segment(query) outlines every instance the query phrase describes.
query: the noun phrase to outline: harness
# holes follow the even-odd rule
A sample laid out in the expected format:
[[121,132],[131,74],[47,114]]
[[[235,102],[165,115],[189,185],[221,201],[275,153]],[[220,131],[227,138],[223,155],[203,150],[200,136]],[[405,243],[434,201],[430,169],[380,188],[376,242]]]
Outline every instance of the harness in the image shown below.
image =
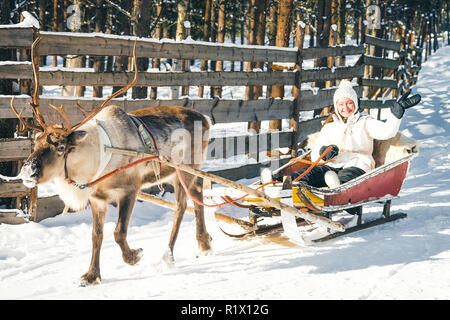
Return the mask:
[[[97,120],[97,129],[99,138],[100,152],[100,164],[95,175],[92,180],[98,179],[103,171],[109,163],[113,154],[105,152],[105,147],[112,147],[112,145],[108,135],[104,129]],[[68,183],[76,186],[80,189],[84,189],[87,187],[86,184],[80,184],[76,182],[68,177],[67,160],[68,154],[69,156],[70,151],[64,154],[65,164],[64,162],[65,179]]]
[[[100,154],[100,164],[95,175],[92,179],[92,182],[84,184],[80,184],[76,182],[68,177],[67,158],[70,151],[64,155],[65,161],[64,167],[65,173],[65,180],[70,184],[74,185],[80,189],[84,189],[98,183],[105,177],[110,175],[112,173],[100,177],[102,173],[111,160],[112,153],[106,151],[107,146],[111,149],[112,145],[108,135],[98,121],[97,126],[99,136]],[[153,155],[155,159],[158,159],[159,153],[154,136],[142,120],[137,117],[130,115],[129,116],[136,128],[136,132],[140,138],[145,148],[145,153]],[[161,163],[156,160],[149,160],[143,161],[140,160],[131,164],[135,165],[142,162],[150,162],[156,178],[160,192],[165,192],[160,181]],[[113,171],[115,173],[122,171],[122,167]]]

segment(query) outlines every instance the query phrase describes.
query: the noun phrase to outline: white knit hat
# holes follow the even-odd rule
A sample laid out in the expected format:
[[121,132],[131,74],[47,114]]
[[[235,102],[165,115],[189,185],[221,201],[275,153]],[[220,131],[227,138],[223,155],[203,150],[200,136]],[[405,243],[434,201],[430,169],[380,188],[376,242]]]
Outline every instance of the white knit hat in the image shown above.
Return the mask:
[[336,107],[336,103],[338,99],[345,97],[352,99],[355,105],[355,112],[359,109],[358,100],[358,96],[356,92],[353,88],[351,83],[350,82],[346,80],[342,80],[339,85],[338,89],[335,91],[333,99],[334,106]]

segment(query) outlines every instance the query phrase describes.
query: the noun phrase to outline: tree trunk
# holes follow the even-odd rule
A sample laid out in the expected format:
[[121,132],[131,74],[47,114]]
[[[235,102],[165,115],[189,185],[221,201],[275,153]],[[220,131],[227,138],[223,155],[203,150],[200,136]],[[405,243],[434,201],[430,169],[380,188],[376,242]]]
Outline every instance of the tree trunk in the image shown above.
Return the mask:
[[[129,57],[127,56],[115,56],[114,69],[115,72],[123,72],[127,71],[128,67],[128,63]],[[131,27],[129,19],[125,15],[121,14],[118,17],[119,24],[123,35],[131,35]],[[124,1],[121,6],[125,11],[130,12],[132,8],[132,4],[131,1]],[[123,86],[113,86],[112,93],[119,91]],[[126,95],[124,92],[117,97],[122,97]]]
[[[85,4],[83,0],[74,0],[72,10],[73,8],[74,12],[69,12],[69,18],[71,19],[71,23],[68,26],[71,32],[82,32],[82,28],[83,22],[85,18]],[[85,56],[66,56],[66,67],[71,68],[84,68],[86,64],[86,60]],[[63,96],[84,96],[85,88],[84,86],[63,86],[61,94]]]
[[[331,27],[331,0],[318,0],[318,11],[317,34],[317,46],[323,48],[327,47],[329,44],[330,33]],[[328,58],[324,58],[316,59],[317,67],[328,67]],[[321,88],[325,87],[325,81],[318,81],[314,83],[315,87]],[[322,110],[316,109],[314,112],[314,116],[321,114]]]
[[437,25],[438,25],[437,21],[436,10],[433,10],[432,18],[433,22],[433,35],[434,33],[433,42],[433,52],[436,52],[439,46],[438,43],[438,29]]
[[[278,11],[276,2],[269,2],[270,7],[269,8],[269,17],[267,23],[267,27],[269,43],[270,46],[275,46],[276,40],[277,17]],[[272,87],[273,86],[267,86],[266,89],[266,97],[271,97]],[[267,67],[268,72],[271,72],[272,68],[272,64],[270,61]]]
[[[40,30],[46,30],[46,25],[47,19],[46,19],[47,5],[47,1],[45,0],[39,0],[39,16]],[[40,59],[40,66],[42,66],[44,65],[46,60],[46,56],[41,56]],[[76,3],[76,0],[73,2]]]
[[447,24],[447,45],[450,45],[450,18],[449,3],[450,1],[448,0],[446,0],[446,8]]
[[[231,31],[230,29],[231,37],[231,41],[234,45],[236,42],[236,36],[237,30],[236,26],[237,22],[237,18],[236,14],[237,8],[237,4],[235,3],[232,4],[234,14],[232,15],[231,22]],[[229,71],[234,72],[235,70],[235,61],[231,61],[231,70]],[[209,1],[211,0],[206,0]]]
[[[217,42],[220,43],[224,43],[225,37],[225,0],[219,0],[218,16],[217,33]],[[213,92],[214,97],[222,97],[222,88],[221,86],[217,86],[213,88],[214,94]],[[223,60],[222,62],[221,60],[216,62],[215,72],[216,71],[223,71]]]
[[[278,5],[277,34],[276,32],[276,46],[281,47],[288,47],[289,41],[289,36],[291,28],[291,22],[292,18],[291,15],[293,7],[293,0],[279,0]],[[274,85],[272,87],[272,91],[271,95],[275,98],[284,98],[284,86]],[[281,131],[282,127],[282,120],[270,120],[269,125],[269,132],[277,131]],[[273,152],[268,152],[268,156],[278,156],[278,152]]]
[[[344,46],[346,39],[345,40],[346,35],[346,22],[345,18],[346,8],[346,0],[338,0],[338,14],[337,25],[338,39],[337,43]],[[345,56],[338,56],[336,60],[336,64],[339,66],[345,66],[346,64],[346,60]]]
[[[149,35],[150,11],[148,7],[147,8],[148,3],[143,0],[134,0],[133,11],[134,23],[133,34],[134,36],[147,38]],[[132,87],[132,99],[144,99],[148,97],[148,92],[147,87]],[[149,58],[137,58],[137,65],[138,71],[146,71],[149,66]]]
[[[254,44],[260,45],[264,45],[265,34],[266,6],[266,0],[252,0],[253,15],[253,19],[254,23],[250,25],[250,30],[253,30],[251,38]],[[246,88],[246,99],[257,99],[262,96],[262,92],[263,90],[262,86],[251,86]],[[249,132],[258,133],[260,132],[261,125],[261,121],[253,121],[248,123],[248,128]],[[249,71],[253,70],[253,66],[255,68],[263,69],[264,63],[262,62],[255,62]]]
[[[211,26],[211,1],[213,0],[206,0],[205,3],[204,23],[203,26],[203,41],[207,42],[210,40]],[[201,65],[201,71],[206,71],[207,69],[208,61],[206,60],[202,60]],[[204,93],[204,86],[199,86],[198,89],[198,97],[203,97]]]
[[[156,27],[155,25],[155,29],[153,37],[157,39],[161,39],[162,33],[162,28],[161,23],[162,22],[158,21]],[[160,66],[161,62],[159,58],[153,58],[152,61],[152,68],[158,70],[160,70]],[[157,17],[161,17],[162,7],[162,2],[163,1],[159,0],[156,5],[157,5],[156,13]],[[151,87],[150,92],[150,99],[157,99],[157,87]]]
[[[292,94],[295,99],[293,107],[293,116],[290,120],[290,124],[289,126],[292,130],[291,153],[291,157],[297,157],[299,134],[300,109],[301,95],[301,91],[300,89],[301,85],[299,82],[298,86],[293,85],[293,90]],[[305,31],[303,27],[300,22],[300,13],[297,21],[296,30],[295,45],[298,49],[299,54],[297,60],[296,65],[296,69],[301,75],[302,69],[303,59],[301,54],[303,51],[303,47]]]
[[[210,22],[211,30],[210,36],[211,38],[211,42],[216,42],[217,40],[217,19],[218,1],[220,0],[211,0],[211,18]],[[210,62],[210,70],[216,70],[216,61],[212,60]],[[214,91],[213,87],[210,87],[210,97],[214,99]]]
[[[256,34],[256,24],[257,26],[256,19],[256,0],[251,0],[249,16],[249,22],[247,40],[247,44],[249,45],[253,45],[255,44]],[[252,100],[253,98],[253,86],[246,86],[245,91],[245,99],[248,100]],[[247,61],[249,62],[245,62],[245,71],[248,72],[252,72],[254,64],[253,62]]]
[[[330,23],[331,23],[330,27],[329,46],[331,47],[336,45],[338,41],[338,31],[337,27],[338,23],[338,0],[331,0]],[[328,67],[331,68],[335,66],[335,62],[336,58],[334,57],[329,57],[328,60]],[[336,82],[333,80],[329,80],[331,81],[326,81],[326,85],[324,86],[329,87],[334,86]]]
[[[104,5],[104,0],[96,0],[96,12],[95,19],[96,17],[95,26],[95,32],[105,32],[106,17]],[[105,56],[94,56],[94,72],[104,72],[105,62],[104,64]],[[93,97],[103,97],[103,86],[93,86]]]
[[[186,20],[186,16],[188,11],[189,5],[189,0],[179,0],[177,6],[177,11],[178,13],[177,18],[176,33],[175,37],[176,41],[180,41],[184,40],[185,36],[185,28],[184,24]],[[180,87],[175,86],[170,88],[170,92],[169,97],[171,99],[178,99],[180,95]],[[183,71],[183,60],[174,59],[173,62],[172,70],[177,71]]]
[[[53,3],[53,30],[54,32],[58,31],[58,21],[59,23],[58,14],[59,10],[58,9],[58,0],[54,0]],[[53,66],[56,67],[57,65],[57,56],[53,56]]]

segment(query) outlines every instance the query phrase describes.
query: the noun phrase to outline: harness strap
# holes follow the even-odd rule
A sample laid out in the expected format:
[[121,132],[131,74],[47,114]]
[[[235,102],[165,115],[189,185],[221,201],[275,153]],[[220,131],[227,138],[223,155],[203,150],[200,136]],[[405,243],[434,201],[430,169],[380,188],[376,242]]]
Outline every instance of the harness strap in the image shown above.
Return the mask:
[[155,138],[144,122],[139,118],[132,115],[128,115],[131,119],[135,125],[137,129],[137,131],[143,143],[147,153],[158,155],[158,151]]
[[112,156],[112,154],[105,152],[105,147],[112,147],[111,141],[110,141],[109,137],[104,129],[100,124],[101,123],[97,122],[98,134],[99,134],[100,156],[100,164],[95,175],[92,179],[95,180],[99,177],[104,170],[108,164]]
[[[159,152],[157,146],[156,141],[152,133],[147,126],[141,119],[137,117],[132,115],[128,115],[136,126],[138,135],[139,135],[143,143],[145,150],[145,152],[159,157]],[[162,169],[162,166],[161,162],[154,161],[150,161],[157,181],[161,180],[160,179],[160,173]],[[161,183],[158,183],[158,187],[163,194],[164,190]]]
[[[100,163],[96,173],[92,179],[93,180],[98,179],[108,164],[111,159],[112,154],[105,151],[105,147],[112,147],[112,145],[109,136],[97,120],[97,126],[99,138],[100,154],[100,160],[99,158]],[[74,185],[83,190],[86,186],[86,184],[80,184],[69,178],[67,164],[67,158],[71,150],[64,154],[64,162],[65,180],[69,183]]]

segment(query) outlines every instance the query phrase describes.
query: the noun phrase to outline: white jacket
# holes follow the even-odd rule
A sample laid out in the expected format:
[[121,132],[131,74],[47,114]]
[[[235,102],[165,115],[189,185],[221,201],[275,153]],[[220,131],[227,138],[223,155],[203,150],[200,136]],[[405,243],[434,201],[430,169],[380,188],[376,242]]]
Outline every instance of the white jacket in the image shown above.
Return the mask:
[[327,165],[337,168],[357,167],[367,172],[375,168],[375,162],[372,156],[374,139],[381,140],[386,140],[395,136],[398,132],[401,120],[396,118],[389,110],[386,122],[380,121],[369,115],[356,112],[349,117],[345,123],[339,114],[333,114],[333,122],[326,124],[321,130],[312,150],[311,157],[312,161],[318,160],[320,153],[320,147],[335,144],[339,149],[339,154],[331,161]]

